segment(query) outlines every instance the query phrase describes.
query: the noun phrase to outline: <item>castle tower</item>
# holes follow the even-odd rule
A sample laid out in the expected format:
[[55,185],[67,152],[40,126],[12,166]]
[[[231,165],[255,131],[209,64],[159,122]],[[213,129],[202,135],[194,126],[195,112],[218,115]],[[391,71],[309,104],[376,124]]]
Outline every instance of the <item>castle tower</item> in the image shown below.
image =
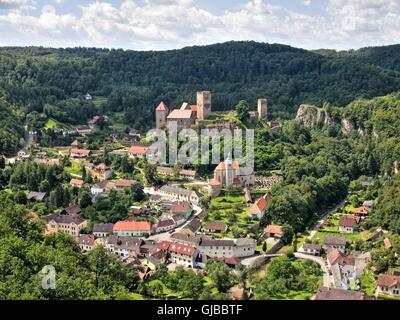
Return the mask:
[[199,91],[201,92],[197,92],[197,119],[202,120],[206,119],[207,117],[211,115],[211,92],[209,91]]
[[169,109],[167,106],[164,102],[161,102],[156,109],[156,128],[159,129],[165,128],[167,124],[167,117],[169,113]]
[[267,119],[267,111],[268,113],[267,106],[267,99],[258,99],[257,107],[259,119]]
[[227,158],[225,161],[225,182],[226,186],[228,186],[233,185],[234,177],[233,163],[232,159],[230,155],[229,154]]

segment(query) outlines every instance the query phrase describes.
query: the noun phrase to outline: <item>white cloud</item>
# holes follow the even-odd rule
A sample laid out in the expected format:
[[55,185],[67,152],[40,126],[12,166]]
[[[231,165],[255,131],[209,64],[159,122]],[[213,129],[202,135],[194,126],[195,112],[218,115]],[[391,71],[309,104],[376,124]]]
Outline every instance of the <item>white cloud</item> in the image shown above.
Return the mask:
[[303,0],[302,3],[302,4],[306,6],[310,6],[312,4],[312,0]]
[[[46,45],[52,45],[52,39],[57,39],[58,44],[63,41],[67,44],[108,47],[121,47],[137,49],[167,49],[199,44],[206,44],[231,40],[253,40],[269,42],[278,42],[307,48],[328,47],[345,48],[399,42],[400,19],[400,5],[398,0],[328,0],[325,14],[315,15],[308,15],[295,12],[283,7],[269,4],[267,0],[250,0],[239,9],[228,10],[218,16],[196,6],[193,0],[145,0],[140,3],[130,0],[124,0],[119,6],[111,2],[95,1],[80,6],[80,15],[58,14],[52,6],[44,7],[40,15],[36,16],[18,11],[0,14],[0,28],[11,27],[21,32],[37,35],[41,39],[47,39]],[[312,0],[305,0],[302,4],[313,5]],[[13,2],[26,3],[31,1],[17,0]],[[58,3],[63,0],[53,0]]]

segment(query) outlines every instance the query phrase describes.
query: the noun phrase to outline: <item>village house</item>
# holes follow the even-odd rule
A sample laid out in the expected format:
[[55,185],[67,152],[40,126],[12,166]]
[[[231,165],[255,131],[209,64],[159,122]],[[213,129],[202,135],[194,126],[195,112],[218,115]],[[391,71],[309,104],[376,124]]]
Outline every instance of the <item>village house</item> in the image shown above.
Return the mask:
[[196,176],[196,171],[192,170],[183,169],[179,171],[179,178],[184,179],[190,180],[194,180]]
[[250,207],[249,212],[249,217],[254,218],[261,219],[264,215],[266,211],[266,208],[268,204],[271,199],[271,197],[267,192],[265,195],[256,200],[256,202]]
[[95,243],[95,239],[94,235],[80,235],[79,238],[79,245],[82,252],[86,252],[91,251],[94,247]]
[[112,170],[107,166],[103,163],[100,164],[94,167],[93,171],[91,171],[92,176],[100,180],[106,180],[111,178],[113,174]]
[[135,180],[125,179],[121,179],[116,181],[115,182],[115,189],[118,190],[122,190],[126,188],[128,188],[137,183],[137,181]]
[[320,256],[322,248],[321,245],[318,244],[304,243],[301,249],[301,252],[305,254],[308,254],[316,256]]
[[168,186],[164,184],[159,190],[160,193],[171,197],[179,201],[184,201],[189,202],[194,204],[198,204],[200,199],[199,195],[195,191],[182,188]]
[[72,145],[70,145],[72,149],[80,149],[82,145],[79,141],[75,139],[71,144]]
[[157,174],[164,176],[170,176],[174,175],[174,168],[170,167],[157,166],[156,169]]
[[216,221],[207,221],[203,227],[203,231],[207,233],[226,233],[228,228],[228,227],[225,223]]
[[217,239],[203,238],[197,247],[201,254],[211,257],[236,257],[240,258],[254,255],[257,245],[256,240],[249,238],[227,239]]
[[343,252],[345,251],[346,243],[346,239],[345,237],[327,236],[325,237],[324,238],[323,248],[326,252],[330,249],[337,249],[341,252]]
[[96,197],[107,197],[109,193],[109,191],[113,189],[114,187],[114,183],[110,183],[109,181],[105,180],[98,182],[95,184],[91,186],[91,194]]
[[189,217],[192,213],[192,208],[189,202],[184,201],[182,202],[175,202],[170,206],[170,210],[171,214],[178,215],[184,218],[184,219],[188,219]]
[[151,227],[149,222],[147,221],[132,221],[126,220],[124,221],[119,221],[114,224],[113,230],[113,234],[119,236],[141,236],[150,235],[151,233]]
[[198,232],[199,231],[201,227],[201,223],[199,219],[196,218],[192,220],[180,231],[187,230],[191,231],[190,232],[194,234]]
[[28,200],[31,201],[43,201],[47,194],[46,192],[30,192],[27,197]]
[[80,127],[76,129],[76,132],[79,134],[84,136],[91,133],[92,131],[92,129],[88,126],[82,126],[84,127]]
[[162,251],[169,253],[171,262],[178,264],[176,265],[181,265],[188,268],[193,268],[197,265],[195,263],[198,255],[198,251],[194,247],[186,245],[175,243],[168,241],[164,241],[157,244],[157,248]]
[[364,217],[368,216],[369,212],[369,208],[364,206],[358,208],[356,208],[354,212],[354,215],[364,218]]
[[68,208],[64,209],[61,213],[57,213],[47,216],[43,218],[46,223],[46,227],[45,234],[60,232],[68,234],[76,238],[79,236],[81,230],[87,226],[87,221],[80,216],[81,210],[78,205],[73,205]]
[[364,270],[368,263],[371,262],[371,255],[368,251],[367,253],[354,252],[350,255],[346,255],[342,252],[337,249],[329,249],[327,256],[327,264],[331,271],[335,287],[344,289],[348,290],[358,282],[357,277],[364,274]]
[[129,149],[128,153],[131,158],[139,157],[143,158],[147,156],[146,155],[148,151],[148,147],[144,146],[131,146]]
[[93,235],[99,238],[105,238],[112,234],[113,232],[113,228],[114,224],[112,223],[97,223],[93,225]]
[[142,265],[149,268],[150,270],[155,271],[161,264],[165,263],[166,259],[166,255],[165,252],[161,251],[156,251],[158,252],[153,253],[144,259],[143,258]]
[[170,240],[173,242],[191,246],[196,247],[198,246],[201,241],[202,237],[189,234],[179,233],[179,232],[171,235]]
[[174,220],[172,219],[169,219],[165,220],[159,220],[155,226],[155,232],[158,233],[170,231],[176,227],[176,224]]
[[400,297],[400,275],[381,274],[378,276],[377,285],[377,292],[376,290],[377,295],[381,294],[383,295],[395,297]]
[[84,159],[91,155],[91,150],[81,149],[77,149],[73,148],[75,149],[71,149],[70,154],[70,158],[73,159]]
[[83,180],[79,179],[72,178],[70,182],[68,183],[73,187],[81,188],[85,183]]
[[354,291],[335,288],[321,287],[315,296],[314,300],[370,300],[366,295],[360,292]]
[[215,179],[212,179],[208,181],[207,190],[208,194],[211,198],[215,198],[216,197],[221,193],[222,187],[222,183],[219,181]]
[[106,246],[109,251],[120,257],[137,256],[141,254],[141,247],[144,243],[143,239],[126,236],[121,236],[111,235],[106,238]]
[[214,171],[214,179],[220,182],[224,186],[239,185],[245,187],[253,186],[255,182],[255,176],[252,168],[245,167],[241,168],[238,161],[233,161],[229,154],[226,160],[218,164]]
[[356,230],[357,226],[357,224],[356,220],[353,216],[350,216],[346,217],[341,217],[339,220],[338,226],[340,234],[341,233],[352,233]]
[[279,239],[283,237],[284,233],[283,227],[278,225],[268,225],[264,230],[264,234],[266,238],[274,238]]

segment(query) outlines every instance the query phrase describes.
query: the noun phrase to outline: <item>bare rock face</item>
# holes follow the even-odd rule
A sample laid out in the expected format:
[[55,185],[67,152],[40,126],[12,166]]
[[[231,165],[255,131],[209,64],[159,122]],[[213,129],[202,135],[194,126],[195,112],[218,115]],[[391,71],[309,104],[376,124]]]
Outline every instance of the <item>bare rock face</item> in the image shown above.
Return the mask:
[[343,134],[346,135],[350,134],[354,129],[355,131],[355,125],[353,121],[345,118],[346,119],[342,119],[342,127],[341,129]]
[[333,124],[334,122],[330,116],[327,112],[320,108],[316,108],[316,107],[304,104],[302,104],[299,108],[296,116],[296,120],[301,124],[308,127],[327,125]]

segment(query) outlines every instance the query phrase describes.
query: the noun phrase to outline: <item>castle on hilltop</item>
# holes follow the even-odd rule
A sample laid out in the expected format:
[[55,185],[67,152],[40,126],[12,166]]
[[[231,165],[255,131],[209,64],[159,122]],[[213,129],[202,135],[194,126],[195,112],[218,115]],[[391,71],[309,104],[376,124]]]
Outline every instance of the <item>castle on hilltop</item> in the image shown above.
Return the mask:
[[160,103],[156,109],[156,126],[158,129],[162,129],[166,127],[169,122],[176,122],[178,126],[178,129],[189,128],[195,123],[196,119],[203,120],[212,114],[211,108],[211,91],[201,91],[197,93],[197,104],[191,105],[185,101],[179,109],[170,110],[167,105],[163,102]]
[[[178,130],[189,128],[196,123],[196,120],[205,120],[212,114],[211,93],[210,91],[199,91],[197,94],[197,100],[196,104],[192,105],[186,102],[183,103],[179,109],[170,109],[164,102],[160,102],[155,111],[156,117],[156,127],[159,129],[163,129],[167,127],[170,122],[176,122]],[[266,120],[268,111],[267,108],[267,99],[258,99],[257,104],[257,111],[251,111],[249,114],[251,120],[256,122],[262,119]]]

